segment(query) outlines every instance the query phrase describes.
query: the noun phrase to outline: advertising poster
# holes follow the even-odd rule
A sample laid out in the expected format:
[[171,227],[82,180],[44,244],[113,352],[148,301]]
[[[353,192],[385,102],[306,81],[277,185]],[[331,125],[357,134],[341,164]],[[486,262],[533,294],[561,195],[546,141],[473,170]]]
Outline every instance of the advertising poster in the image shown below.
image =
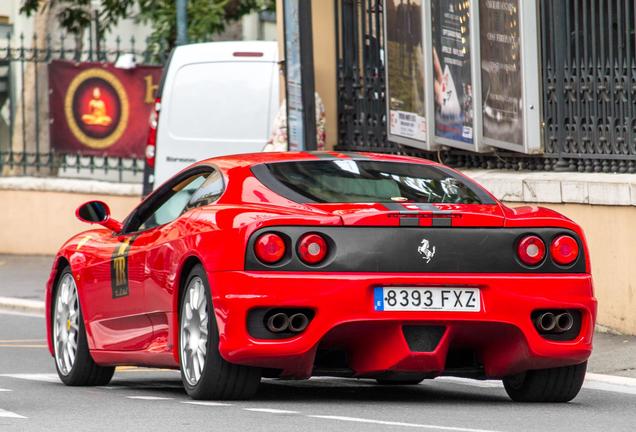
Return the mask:
[[524,142],[523,81],[521,60],[519,0],[480,0],[480,33],[483,115],[483,135],[487,139],[523,146]]
[[84,155],[127,157],[144,157],[148,130],[148,119],[154,103],[154,93],[160,80],[162,68],[153,66],[138,66],[131,70],[119,69],[110,64],[84,62],[80,63],[55,59],[48,66],[50,92],[49,105],[51,122],[50,135],[52,149],[61,153],[76,153]]
[[435,135],[447,139],[472,144],[474,139],[473,126],[474,115],[470,28],[470,2],[466,0],[432,0],[431,7],[434,79],[435,123]]
[[389,134],[395,136],[423,142],[427,141],[427,131],[425,105],[424,74],[425,67],[423,50],[422,29],[422,0],[386,0],[386,24],[387,38],[386,57],[388,96],[389,126]]
[[299,27],[299,0],[286,0],[284,4],[285,24],[285,39],[287,98],[287,116],[288,138],[288,147],[289,151],[297,151],[304,150],[304,137],[302,84],[300,30]]

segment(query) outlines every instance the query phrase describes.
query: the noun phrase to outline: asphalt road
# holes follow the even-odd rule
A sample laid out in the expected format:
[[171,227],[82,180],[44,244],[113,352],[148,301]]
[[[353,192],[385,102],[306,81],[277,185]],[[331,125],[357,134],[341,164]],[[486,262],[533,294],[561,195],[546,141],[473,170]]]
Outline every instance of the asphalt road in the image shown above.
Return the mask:
[[255,400],[229,403],[201,403],[190,400],[183,390],[178,372],[121,367],[108,387],[74,388],[63,386],[56,377],[53,362],[45,346],[44,320],[40,317],[0,313],[0,431],[164,431],[187,430],[218,431],[312,431],[339,430],[368,432],[377,430],[486,431],[633,431],[636,423],[636,384],[624,377],[613,383],[599,376],[589,382],[574,402],[561,405],[539,404],[517,404],[510,401],[499,383],[443,379],[427,381],[417,386],[379,387],[367,381],[336,379],[315,379],[299,382],[264,380]]

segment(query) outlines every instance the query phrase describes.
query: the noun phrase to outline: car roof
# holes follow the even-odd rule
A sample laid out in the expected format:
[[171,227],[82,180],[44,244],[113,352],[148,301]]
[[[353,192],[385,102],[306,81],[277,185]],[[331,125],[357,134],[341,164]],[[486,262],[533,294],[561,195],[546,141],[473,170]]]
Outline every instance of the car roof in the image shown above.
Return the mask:
[[359,152],[349,152],[321,151],[319,152],[264,152],[232,155],[216,157],[200,161],[199,164],[204,165],[213,165],[225,170],[237,167],[247,167],[262,164],[281,162],[291,162],[325,160],[370,160],[394,162],[405,162],[429,165],[440,165],[425,159],[400,155]]

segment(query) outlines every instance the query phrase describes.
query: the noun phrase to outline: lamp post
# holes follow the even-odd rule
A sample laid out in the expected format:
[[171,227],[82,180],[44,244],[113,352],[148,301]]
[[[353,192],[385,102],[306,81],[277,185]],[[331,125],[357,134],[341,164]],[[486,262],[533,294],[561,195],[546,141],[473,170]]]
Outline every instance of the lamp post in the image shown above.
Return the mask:
[[[100,50],[101,46],[100,39],[100,29],[99,16],[101,3],[100,0],[91,0],[91,7],[93,14],[94,18],[95,32],[95,49],[97,61],[100,61]],[[91,52],[93,48],[91,45]]]
[[188,42],[187,25],[188,21],[187,12],[187,0],[176,0],[176,9],[177,31],[176,44],[177,46],[187,44]]

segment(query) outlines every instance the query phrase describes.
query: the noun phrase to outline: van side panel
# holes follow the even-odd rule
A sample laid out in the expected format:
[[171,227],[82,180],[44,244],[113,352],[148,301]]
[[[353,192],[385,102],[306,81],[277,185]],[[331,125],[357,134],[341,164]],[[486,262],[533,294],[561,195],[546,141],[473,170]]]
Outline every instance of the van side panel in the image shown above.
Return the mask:
[[[156,151],[155,188],[183,168],[196,161],[217,156],[261,151],[269,138],[273,119],[278,109],[277,46],[271,42],[231,42],[187,45],[176,49],[169,67],[161,97],[162,107],[159,122]],[[263,53],[258,56],[247,56],[235,55],[240,52]]]

